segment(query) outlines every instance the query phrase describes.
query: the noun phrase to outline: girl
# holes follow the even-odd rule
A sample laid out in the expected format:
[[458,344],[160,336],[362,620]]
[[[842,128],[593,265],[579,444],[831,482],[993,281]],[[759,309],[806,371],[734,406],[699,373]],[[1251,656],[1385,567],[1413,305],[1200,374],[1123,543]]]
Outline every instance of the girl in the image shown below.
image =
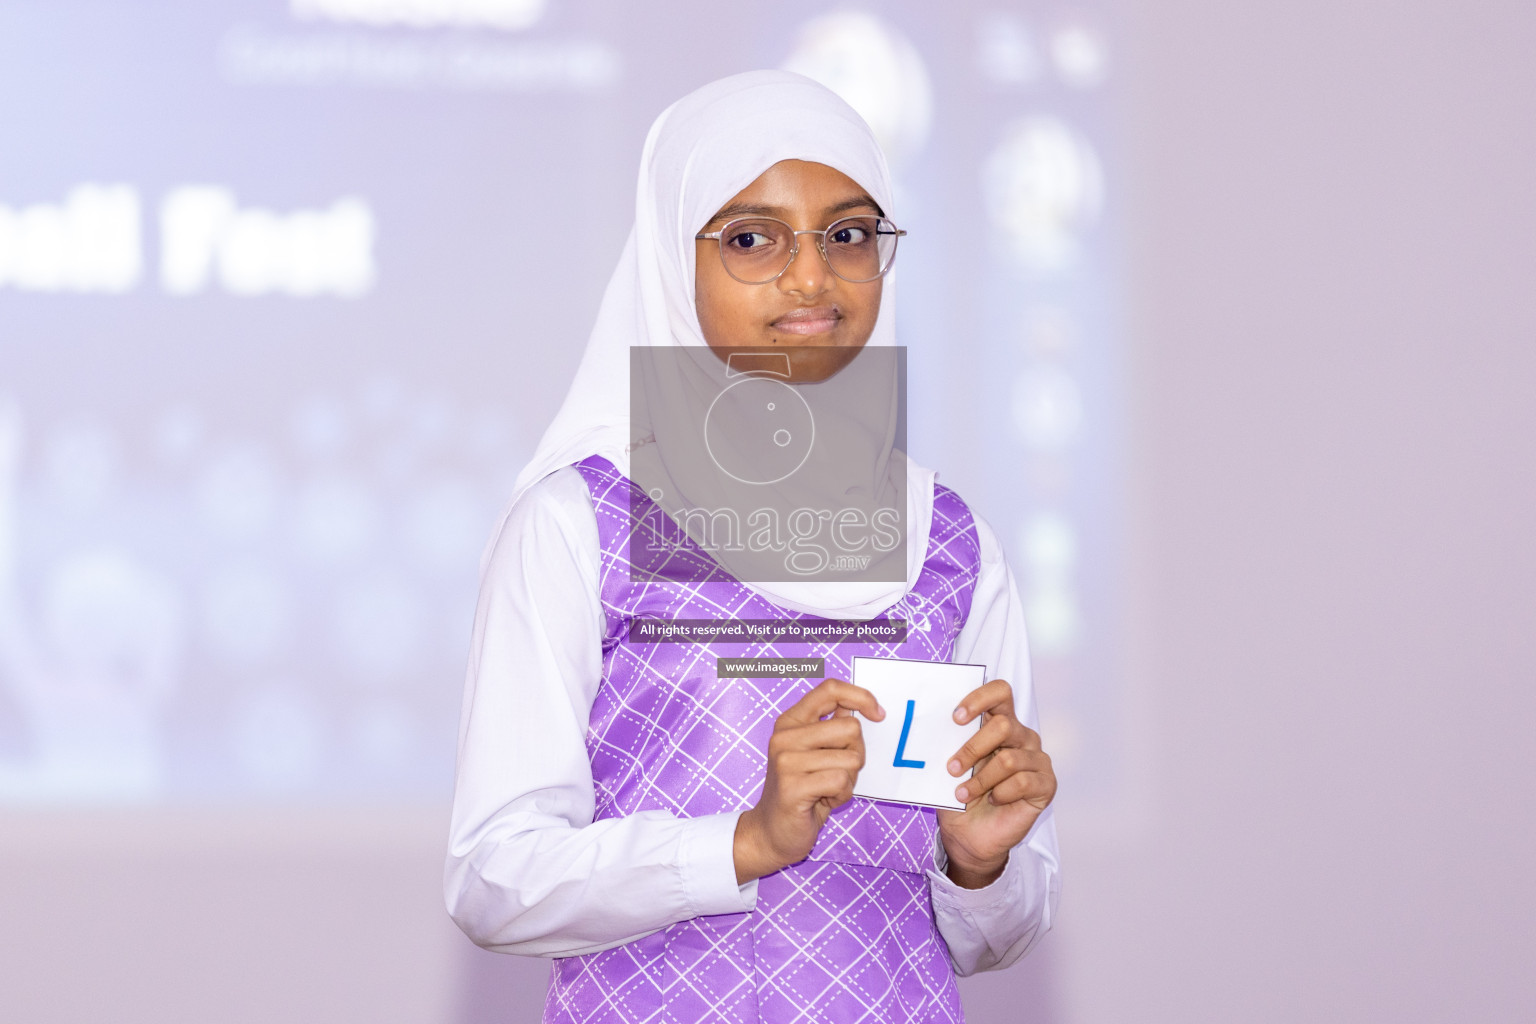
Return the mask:
[[[452,918],[486,949],[555,958],[545,1021],[962,1021],[955,976],[1011,965],[1051,926],[1059,887],[1052,770],[1036,734],[1020,602],[995,535],[956,495],[892,447],[894,417],[848,414],[817,431],[840,460],[802,485],[862,509],[904,504],[907,543],[861,574],[781,581],[722,544],[697,543],[674,526],[713,483],[667,450],[668,427],[658,410],[631,410],[631,353],[674,356],[635,369],[682,405],[716,387],[737,352],[779,360],[778,383],[804,396],[837,386],[894,340],[890,267],[897,235],[887,166],[867,126],[849,106],[816,82],[786,72],[755,72],[720,80],[687,96],[657,118],[642,152],[635,221],[569,394],[524,473],[485,559],[465,695],[445,892]],[[963,813],[850,798],[864,756],[859,717],[884,718],[871,693],[843,681],[859,654],[986,664],[991,681],[965,698],[954,717],[984,724],[948,764]],[[629,629],[638,619],[866,620],[878,616],[909,621],[904,643],[643,643]],[[717,679],[716,658],[785,653],[825,658],[827,679]],[[638,572],[641,534],[669,539],[665,572]]]

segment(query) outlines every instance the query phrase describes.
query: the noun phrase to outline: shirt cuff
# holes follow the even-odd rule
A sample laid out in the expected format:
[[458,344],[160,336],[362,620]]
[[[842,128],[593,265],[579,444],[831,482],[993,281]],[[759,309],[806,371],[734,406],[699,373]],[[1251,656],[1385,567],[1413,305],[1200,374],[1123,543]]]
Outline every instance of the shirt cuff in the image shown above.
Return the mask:
[[701,916],[749,912],[756,907],[757,879],[738,885],[734,860],[734,838],[740,811],[684,819],[679,851],[679,864],[684,895],[692,916]]
[[946,873],[948,859],[941,840],[935,836],[935,868],[928,871],[931,893],[936,907],[962,914],[973,915],[991,910],[1000,906],[1015,904],[1019,899],[1023,870],[1021,862],[1028,859],[1027,850],[1022,843],[1011,851],[1001,874],[988,885],[978,889],[971,889],[956,884]]

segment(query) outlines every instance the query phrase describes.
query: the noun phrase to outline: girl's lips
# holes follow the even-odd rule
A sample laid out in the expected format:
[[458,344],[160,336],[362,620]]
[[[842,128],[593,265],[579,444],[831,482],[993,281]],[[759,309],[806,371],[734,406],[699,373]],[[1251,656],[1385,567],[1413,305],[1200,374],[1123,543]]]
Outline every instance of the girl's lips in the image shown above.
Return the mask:
[[791,310],[778,318],[770,326],[776,330],[800,335],[813,335],[827,332],[835,328],[841,322],[842,314],[834,305],[822,307],[804,307]]

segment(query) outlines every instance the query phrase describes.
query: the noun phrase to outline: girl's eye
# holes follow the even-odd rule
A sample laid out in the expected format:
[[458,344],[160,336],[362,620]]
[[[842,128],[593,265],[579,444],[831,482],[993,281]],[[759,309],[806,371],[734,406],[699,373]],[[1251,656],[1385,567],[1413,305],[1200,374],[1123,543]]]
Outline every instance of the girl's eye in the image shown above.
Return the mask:
[[842,245],[862,245],[870,239],[870,231],[861,225],[842,225],[829,234],[829,240],[835,244]]
[[772,242],[772,238],[764,232],[751,230],[742,230],[731,235],[727,240],[729,246],[745,251],[749,251],[764,248]]

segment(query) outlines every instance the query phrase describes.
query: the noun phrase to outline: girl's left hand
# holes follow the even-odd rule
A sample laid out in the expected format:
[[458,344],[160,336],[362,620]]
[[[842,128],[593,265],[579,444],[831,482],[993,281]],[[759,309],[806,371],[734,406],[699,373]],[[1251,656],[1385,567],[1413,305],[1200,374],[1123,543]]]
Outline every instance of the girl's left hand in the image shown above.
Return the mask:
[[1058,785],[1048,756],[1041,748],[1040,736],[1017,720],[1011,686],[1004,680],[994,680],[968,694],[954,714],[956,721],[964,725],[981,715],[983,723],[975,735],[957,752],[948,765],[950,774],[959,777],[975,767],[976,773],[957,787],[956,797],[967,805],[964,811],[938,810],[939,831],[949,862],[947,873],[953,881],[965,888],[980,888],[1000,877],[1011,849],[1020,842],[1053,799]]

